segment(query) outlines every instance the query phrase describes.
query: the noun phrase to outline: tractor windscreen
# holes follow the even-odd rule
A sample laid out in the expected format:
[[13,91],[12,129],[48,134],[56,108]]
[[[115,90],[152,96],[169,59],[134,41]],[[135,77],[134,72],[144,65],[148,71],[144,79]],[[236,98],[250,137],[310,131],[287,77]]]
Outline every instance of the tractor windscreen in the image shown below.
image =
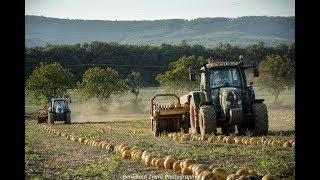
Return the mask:
[[236,68],[229,68],[227,69],[215,69],[211,71],[210,76],[210,87],[213,89],[223,87],[241,87],[241,81],[238,69]]

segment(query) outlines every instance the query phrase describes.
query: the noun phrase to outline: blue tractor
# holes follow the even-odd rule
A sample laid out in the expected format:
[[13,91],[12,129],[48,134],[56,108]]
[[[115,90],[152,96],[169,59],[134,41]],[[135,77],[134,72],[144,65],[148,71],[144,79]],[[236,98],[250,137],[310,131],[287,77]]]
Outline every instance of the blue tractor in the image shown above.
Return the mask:
[[47,123],[54,124],[54,122],[59,121],[61,121],[65,123],[66,124],[70,124],[71,122],[71,112],[69,108],[69,102],[67,99],[63,98],[52,98],[50,107],[48,109],[48,118]]

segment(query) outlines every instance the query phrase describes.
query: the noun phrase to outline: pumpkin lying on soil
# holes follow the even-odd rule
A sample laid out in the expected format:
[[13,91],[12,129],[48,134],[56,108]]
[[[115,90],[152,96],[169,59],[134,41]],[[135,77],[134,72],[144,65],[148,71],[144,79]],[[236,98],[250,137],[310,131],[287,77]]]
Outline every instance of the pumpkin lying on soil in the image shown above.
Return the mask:
[[156,160],[155,165],[157,168],[163,168],[164,167],[164,163],[165,159],[163,158],[159,158],[161,159]]
[[292,145],[290,142],[291,141],[288,141],[284,143],[283,146],[286,150],[287,149],[293,146]]
[[257,145],[258,141],[258,138],[254,137],[253,136],[250,140],[250,145]]
[[212,172],[217,178],[217,180],[222,180],[227,179],[225,178],[229,175],[227,171],[221,168],[215,168]]
[[245,169],[240,169],[235,173],[240,176],[244,175],[245,176],[249,175],[249,171]]
[[230,136],[226,138],[226,143],[231,144],[235,143],[234,138]]
[[131,158],[131,151],[129,150],[124,150],[122,154],[122,158],[123,157],[127,159]]
[[218,180],[216,176],[210,171],[206,170],[207,171],[203,171],[200,175],[199,173],[197,180],[199,178],[201,178],[201,180]]
[[196,162],[192,159],[187,159],[183,161],[183,166],[181,167],[185,168],[188,168],[190,165],[195,163]]
[[155,164],[156,160],[160,159],[156,157],[152,159],[151,162],[151,166],[156,167]]
[[173,163],[173,170],[176,172],[180,172],[182,168],[181,168],[180,164],[181,160],[179,160]]
[[217,138],[218,143],[219,142],[223,142],[224,135],[223,137],[223,135],[219,135]]
[[177,159],[171,156],[169,156],[167,157],[166,158],[164,162],[164,165],[165,169],[172,169],[173,168],[173,164],[176,160]]
[[241,175],[243,176],[241,176],[236,180],[251,180],[247,177],[249,176]]
[[241,138],[235,138],[235,144],[242,144]]
[[141,156],[141,159],[144,163],[144,159],[147,154],[152,153],[150,151],[146,150],[144,151],[143,152]]
[[239,175],[235,174],[229,174],[226,178],[226,180],[236,180],[239,178],[237,177],[241,177]]
[[182,167],[181,173],[184,175],[192,175],[191,169],[190,171],[188,167],[184,167],[183,169]]
[[264,177],[260,180],[280,180],[280,178],[270,175],[267,175],[263,176]]
[[147,166],[151,166],[151,162],[154,157],[154,156],[151,152],[149,155],[148,153],[145,157],[145,165]]
[[249,175],[255,176],[259,176],[258,175],[257,171],[253,170],[250,170],[248,171]]

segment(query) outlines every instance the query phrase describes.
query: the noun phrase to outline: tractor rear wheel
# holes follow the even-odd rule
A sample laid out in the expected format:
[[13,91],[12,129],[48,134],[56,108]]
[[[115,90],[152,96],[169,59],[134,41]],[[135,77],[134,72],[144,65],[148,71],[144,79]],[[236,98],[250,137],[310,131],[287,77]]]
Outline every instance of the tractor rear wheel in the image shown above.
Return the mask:
[[263,103],[256,103],[252,104],[252,109],[254,117],[254,125],[252,129],[250,130],[252,131],[254,135],[266,135],[268,132],[268,113],[266,105]]
[[194,105],[190,105],[190,119],[191,133],[194,134],[199,134],[200,132],[199,122],[197,113],[196,108],[196,106]]
[[217,131],[217,129],[216,131],[217,125],[215,110],[214,106],[208,105],[203,105],[205,106],[201,106],[199,110],[199,119],[200,129],[201,135],[214,133],[215,135]]
[[48,113],[48,117],[47,122],[49,124],[54,124],[54,113]]
[[71,124],[71,112],[69,112],[67,113],[66,114],[65,124]]

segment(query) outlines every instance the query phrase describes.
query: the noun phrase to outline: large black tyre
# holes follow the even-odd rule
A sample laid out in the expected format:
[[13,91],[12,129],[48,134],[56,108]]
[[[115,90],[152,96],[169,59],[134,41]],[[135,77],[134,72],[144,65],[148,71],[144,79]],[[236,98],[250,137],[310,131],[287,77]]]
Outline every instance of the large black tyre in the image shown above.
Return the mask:
[[190,118],[190,123],[191,133],[194,134],[199,134],[200,132],[199,122],[198,118],[198,114],[196,110],[196,106],[194,105],[190,105],[190,116],[189,120]]
[[66,114],[65,124],[71,124],[71,112],[69,112],[67,113]]
[[216,134],[217,132],[217,126],[216,115],[214,106],[210,105],[204,105],[200,107],[199,112],[199,122],[201,135],[209,134],[213,133]]
[[263,103],[253,103],[252,105],[252,109],[254,117],[254,124],[251,130],[250,131],[255,135],[266,135],[268,132],[269,125],[268,124],[268,113],[266,105]]
[[49,111],[48,116],[47,123],[50,124],[54,124],[54,113],[50,113]]

